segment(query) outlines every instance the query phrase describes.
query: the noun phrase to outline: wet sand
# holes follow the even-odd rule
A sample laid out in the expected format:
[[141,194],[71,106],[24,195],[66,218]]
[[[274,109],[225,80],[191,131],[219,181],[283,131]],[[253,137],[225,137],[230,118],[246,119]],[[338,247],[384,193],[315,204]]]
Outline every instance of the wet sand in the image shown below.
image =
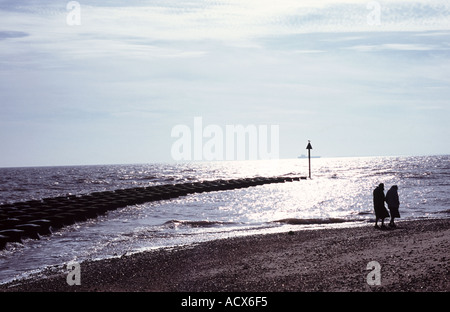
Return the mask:
[[[32,277],[26,280],[16,281],[0,286],[0,291],[24,292],[28,291],[99,292],[287,292],[314,291],[337,292],[343,291],[446,292],[450,291],[450,219],[397,222],[397,229],[387,230],[377,230],[370,224],[359,227],[332,229],[308,230],[216,240],[191,246],[157,250],[105,260],[82,262],[80,268],[80,285],[69,286],[66,281],[67,273],[47,272],[43,275]],[[374,268],[366,269],[371,260],[380,263],[380,285],[369,285],[366,278],[370,272],[375,273]]]

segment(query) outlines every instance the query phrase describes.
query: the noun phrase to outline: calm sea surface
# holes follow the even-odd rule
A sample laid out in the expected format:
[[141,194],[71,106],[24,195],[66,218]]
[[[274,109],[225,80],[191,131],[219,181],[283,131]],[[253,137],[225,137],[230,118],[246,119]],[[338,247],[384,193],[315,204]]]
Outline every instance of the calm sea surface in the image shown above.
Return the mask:
[[[116,210],[98,218],[66,227],[38,240],[24,240],[24,244],[9,244],[6,249],[0,252],[0,283],[38,271],[48,266],[61,269],[66,262],[119,256],[150,249],[195,243],[213,239],[261,233],[269,233],[304,228],[356,226],[373,222],[372,190],[383,181],[386,192],[394,184],[398,185],[401,204],[400,211],[402,219],[445,218],[450,217],[450,156],[423,156],[419,157],[386,157],[324,158],[312,159],[312,179],[278,184],[271,184],[241,189],[194,194],[174,199],[131,206]],[[282,176],[308,176],[308,162],[306,158],[274,161],[245,161],[175,164],[153,164],[18,168],[0,168],[0,203],[12,202],[71,194],[85,194],[91,192],[143,186],[223,179]],[[298,225],[276,222],[284,219],[294,219]]]

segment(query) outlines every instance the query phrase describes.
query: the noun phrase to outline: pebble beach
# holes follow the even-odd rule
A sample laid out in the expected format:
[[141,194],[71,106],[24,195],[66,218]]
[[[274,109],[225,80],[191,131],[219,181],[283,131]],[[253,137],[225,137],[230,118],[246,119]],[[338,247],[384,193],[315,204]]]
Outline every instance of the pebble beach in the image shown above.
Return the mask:
[[[369,292],[448,292],[450,288],[449,258],[450,254],[450,218],[449,219],[417,220],[398,222],[396,229],[376,230],[371,223],[360,227],[290,231],[283,233],[257,235],[216,240],[180,247],[161,249],[95,261],[90,260],[80,263],[80,285],[68,285],[66,272],[49,269],[22,280],[16,280],[0,285],[1,292],[318,292],[339,292],[346,291]],[[370,281],[375,269],[367,265],[374,261],[379,264],[379,284]]]

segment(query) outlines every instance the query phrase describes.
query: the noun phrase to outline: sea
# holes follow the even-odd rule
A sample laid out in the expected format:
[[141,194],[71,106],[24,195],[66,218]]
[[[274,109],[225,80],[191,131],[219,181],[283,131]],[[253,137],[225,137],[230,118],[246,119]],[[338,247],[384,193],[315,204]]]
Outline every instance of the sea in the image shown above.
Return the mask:
[[[178,246],[187,246],[210,240],[257,234],[275,233],[301,229],[314,230],[319,228],[364,226],[374,222],[372,191],[380,182],[385,184],[385,192],[393,185],[397,185],[401,204],[399,221],[450,217],[450,155],[436,156],[311,158],[311,178],[288,182],[262,185],[239,189],[189,194],[181,197],[129,206],[112,211],[100,217],[65,227],[37,240],[27,238],[21,243],[10,243],[0,253],[0,284],[47,270],[63,271],[67,262],[112,258],[160,248],[172,248]],[[76,166],[0,168],[0,204],[72,194],[87,194],[92,192],[158,185],[240,178],[289,176],[308,176],[308,159],[284,159],[280,160],[232,161]]]

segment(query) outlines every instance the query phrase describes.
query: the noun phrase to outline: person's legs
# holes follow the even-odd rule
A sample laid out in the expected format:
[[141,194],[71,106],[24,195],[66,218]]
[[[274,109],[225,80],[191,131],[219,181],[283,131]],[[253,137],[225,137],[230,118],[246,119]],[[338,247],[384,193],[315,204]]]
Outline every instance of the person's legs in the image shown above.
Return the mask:
[[375,228],[379,229],[377,228],[379,228],[378,223],[379,218],[377,217],[376,216],[375,224]]
[[381,218],[381,229],[385,229],[386,227],[384,224],[384,218]]
[[391,216],[391,219],[389,225],[391,227],[396,227],[395,223],[394,222],[395,217]]

